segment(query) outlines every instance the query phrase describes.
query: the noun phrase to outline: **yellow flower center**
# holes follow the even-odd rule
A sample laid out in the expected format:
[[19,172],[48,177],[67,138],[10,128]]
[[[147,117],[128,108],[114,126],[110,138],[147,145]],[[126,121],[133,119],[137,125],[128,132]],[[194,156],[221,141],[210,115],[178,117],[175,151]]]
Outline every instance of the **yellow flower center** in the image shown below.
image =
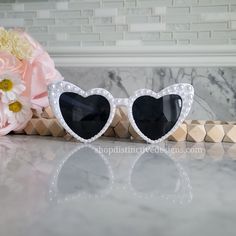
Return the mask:
[[15,113],[16,113],[22,110],[22,104],[20,102],[16,101],[13,103],[9,104],[9,110]]
[[8,78],[4,78],[0,83],[0,88],[2,91],[7,92],[11,90],[12,90],[13,86],[13,85],[12,81]]

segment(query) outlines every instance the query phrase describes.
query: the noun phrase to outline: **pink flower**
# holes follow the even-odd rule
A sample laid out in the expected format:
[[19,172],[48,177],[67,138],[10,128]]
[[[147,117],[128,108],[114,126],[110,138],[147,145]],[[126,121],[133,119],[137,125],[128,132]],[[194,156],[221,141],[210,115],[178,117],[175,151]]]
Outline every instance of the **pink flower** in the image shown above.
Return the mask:
[[[0,136],[15,130],[23,129],[32,116],[31,108],[35,109],[39,112],[45,107],[49,106],[47,90],[47,85],[55,81],[63,80],[63,78],[56,69],[53,61],[45,50],[43,49],[39,43],[34,40],[26,33],[21,31],[17,31],[20,36],[26,38],[30,45],[31,57],[17,57],[20,58],[29,58],[27,59],[18,59],[13,55],[5,51],[0,51]],[[16,48],[18,53],[24,53],[24,49],[27,49],[27,44],[18,43]]]
[[0,51],[0,74],[2,74],[8,71],[15,73],[13,72],[18,72],[22,71],[22,66],[23,66],[22,62],[17,59],[17,58],[10,54],[6,52],[2,51]]
[[23,65],[22,77],[25,82],[26,87],[26,91],[24,92],[24,96],[30,97],[32,105],[32,108],[38,110],[49,105],[48,98],[47,89],[47,85],[55,81],[63,80],[63,78],[60,74],[55,68],[55,64],[46,51],[35,41],[27,34],[23,32],[21,32],[28,40],[32,46],[33,50],[33,54],[30,61],[25,61],[27,60],[22,61]]

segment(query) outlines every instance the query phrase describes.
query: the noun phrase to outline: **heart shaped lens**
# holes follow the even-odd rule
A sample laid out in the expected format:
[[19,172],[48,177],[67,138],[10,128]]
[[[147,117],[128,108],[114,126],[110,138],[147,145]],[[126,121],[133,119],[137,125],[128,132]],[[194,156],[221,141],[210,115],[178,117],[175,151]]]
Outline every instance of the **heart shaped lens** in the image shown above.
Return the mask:
[[70,92],[62,93],[59,99],[59,102],[61,113],[66,123],[74,133],[75,133],[79,136],[84,139],[89,139],[93,137],[99,133],[103,129],[107,122],[110,114],[110,105],[107,99],[100,95],[93,95],[86,97],[86,98],[75,93]]
[[172,129],[178,120],[181,112],[182,106],[182,98],[178,95],[170,94],[172,95],[167,95],[157,99],[151,96],[142,96],[136,99],[133,104],[132,111],[133,117],[136,124],[140,131],[147,137],[152,140],[156,140],[162,137]]

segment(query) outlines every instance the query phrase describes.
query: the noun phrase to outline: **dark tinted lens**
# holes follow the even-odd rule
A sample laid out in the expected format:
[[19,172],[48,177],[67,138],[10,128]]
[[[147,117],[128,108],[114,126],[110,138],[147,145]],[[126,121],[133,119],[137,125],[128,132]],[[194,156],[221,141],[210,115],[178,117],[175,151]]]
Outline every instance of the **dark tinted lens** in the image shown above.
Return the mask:
[[136,124],[142,133],[150,139],[152,140],[156,140],[160,138],[170,131],[176,123],[180,115],[182,107],[182,98],[178,95],[167,95],[157,99],[150,96],[144,96],[137,98],[134,102],[132,110],[133,116]]
[[60,95],[59,103],[62,115],[64,119],[67,124],[76,134],[84,139],[89,139],[99,133],[105,125],[109,117],[110,113],[110,105],[108,101],[105,97],[98,95],[92,95],[86,98],[74,93],[67,92]]

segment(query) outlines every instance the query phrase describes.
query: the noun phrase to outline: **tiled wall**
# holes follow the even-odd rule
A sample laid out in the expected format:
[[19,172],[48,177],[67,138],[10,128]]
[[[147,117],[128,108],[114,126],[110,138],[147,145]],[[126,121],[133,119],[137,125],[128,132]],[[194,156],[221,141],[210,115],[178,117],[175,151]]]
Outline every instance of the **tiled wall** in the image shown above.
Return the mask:
[[0,25],[7,27],[22,26],[45,46],[72,47],[79,46],[83,47],[94,46],[122,46],[153,45],[189,45],[236,44],[236,0],[63,0],[41,0],[37,1],[29,0],[0,0]]

